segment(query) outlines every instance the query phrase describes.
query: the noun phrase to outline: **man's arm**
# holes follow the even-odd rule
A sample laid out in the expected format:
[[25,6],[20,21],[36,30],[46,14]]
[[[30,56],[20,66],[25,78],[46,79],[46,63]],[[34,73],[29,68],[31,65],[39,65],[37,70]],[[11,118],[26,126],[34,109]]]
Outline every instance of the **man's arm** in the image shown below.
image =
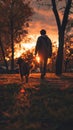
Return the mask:
[[36,55],[39,49],[39,42],[40,44],[39,39],[38,37],[37,42],[35,48],[35,55]]

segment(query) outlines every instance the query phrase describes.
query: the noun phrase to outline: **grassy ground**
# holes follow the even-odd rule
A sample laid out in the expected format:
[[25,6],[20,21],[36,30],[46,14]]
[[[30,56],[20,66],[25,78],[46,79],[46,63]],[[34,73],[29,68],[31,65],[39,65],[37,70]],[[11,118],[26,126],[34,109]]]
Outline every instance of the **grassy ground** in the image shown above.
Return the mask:
[[73,130],[73,87],[71,83],[70,86],[71,87],[64,89],[59,89],[59,87],[56,83],[53,87],[53,84],[52,84],[47,81],[43,81],[39,83],[41,84],[37,84],[37,81],[36,84],[35,83],[34,88],[30,87],[26,88],[22,85],[21,86],[17,84],[0,85],[0,116],[0,129],[3,130],[66,130]]

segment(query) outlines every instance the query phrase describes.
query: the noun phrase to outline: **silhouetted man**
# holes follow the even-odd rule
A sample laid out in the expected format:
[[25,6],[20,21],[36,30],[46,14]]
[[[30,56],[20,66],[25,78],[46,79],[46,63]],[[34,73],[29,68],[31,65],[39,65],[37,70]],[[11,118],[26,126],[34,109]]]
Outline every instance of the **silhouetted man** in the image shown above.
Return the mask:
[[38,37],[35,49],[35,55],[38,54],[40,58],[40,66],[41,78],[45,78],[44,77],[46,73],[46,69],[48,57],[49,59],[52,55],[52,44],[50,39],[46,34],[46,32],[43,28],[40,32],[41,36]]

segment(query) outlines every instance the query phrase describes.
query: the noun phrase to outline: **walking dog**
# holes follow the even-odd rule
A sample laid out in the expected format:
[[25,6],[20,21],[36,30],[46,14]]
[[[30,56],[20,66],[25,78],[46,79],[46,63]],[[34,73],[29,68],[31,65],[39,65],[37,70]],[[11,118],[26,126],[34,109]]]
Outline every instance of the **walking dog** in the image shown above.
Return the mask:
[[27,84],[28,81],[29,74],[30,72],[30,68],[29,63],[24,60],[25,59],[19,58],[18,57],[17,63],[19,66],[19,71],[21,79],[21,81],[24,81],[24,76]]

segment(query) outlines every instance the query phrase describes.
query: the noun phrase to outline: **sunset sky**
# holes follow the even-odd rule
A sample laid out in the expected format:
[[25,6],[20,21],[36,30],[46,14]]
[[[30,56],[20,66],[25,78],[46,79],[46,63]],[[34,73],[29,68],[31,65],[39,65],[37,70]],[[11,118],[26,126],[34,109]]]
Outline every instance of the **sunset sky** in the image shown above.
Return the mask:
[[35,0],[34,1],[32,7],[33,8],[35,13],[34,14],[32,18],[32,20],[30,24],[28,25],[30,25],[29,30],[28,30],[30,35],[34,35],[35,36],[35,40],[37,36],[40,35],[39,33],[41,29],[46,29],[47,34],[51,39],[52,41],[56,41],[56,43],[58,38],[57,33],[57,28],[55,19],[52,9],[48,7],[44,6],[39,6],[35,1]]
[[[51,39],[54,43],[56,41],[58,44],[58,37],[57,32],[58,32],[56,24],[56,21],[51,7],[47,6],[49,7],[45,6],[39,6],[39,4],[35,1],[37,0],[32,0],[32,8],[33,8],[35,13],[34,14],[32,18],[32,20],[29,25],[30,25],[29,29],[28,30],[29,34],[35,37],[35,41],[36,40],[38,35],[41,35],[39,33],[41,29],[46,29],[47,33],[47,34]],[[61,0],[58,5],[58,9],[60,7],[64,7],[65,3],[65,0]],[[62,15],[60,12],[60,17],[62,21]],[[47,0],[47,3],[50,3],[50,0]],[[44,1],[46,0],[42,0]]]
[[[18,55],[20,55],[24,50],[25,47],[27,49],[25,50],[30,49],[33,47],[35,47],[36,41],[37,41],[37,37],[40,35],[40,31],[41,29],[45,29],[47,33],[47,35],[51,38],[52,42],[56,42],[57,44],[55,45],[58,45],[58,37],[57,33],[58,35],[58,31],[57,29],[55,17],[53,13],[52,8],[48,6],[49,7],[45,6],[39,6],[39,4],[35,1],[37,0],[32,0],[31,3],[31,7],[33,8],[34,12],[33,16],[31,17],[31,21],[29,22],[28,35],[27,39],[32,38],[31,39],[30,41],[27,40],[27,44],[23,44],[25,43],[25,40],[22,41],[21,44],[21,52],[18,52]],[[59,7],[63,7],[65,4],[65,0],[63,0],[59,2],[58,7],[59,9]],[[61,21],[62,19],[62,15],[60,12],[59,16],[60,14]],[[46,2],[51,4],[50,1],[51,0],[47,0],[48,1]],[[19,51],[20,49],[20,48],[18,49]],[[46,0],[44,0],[42,0],[44,1]],[[16,53],[17,55],[17,52]]]

